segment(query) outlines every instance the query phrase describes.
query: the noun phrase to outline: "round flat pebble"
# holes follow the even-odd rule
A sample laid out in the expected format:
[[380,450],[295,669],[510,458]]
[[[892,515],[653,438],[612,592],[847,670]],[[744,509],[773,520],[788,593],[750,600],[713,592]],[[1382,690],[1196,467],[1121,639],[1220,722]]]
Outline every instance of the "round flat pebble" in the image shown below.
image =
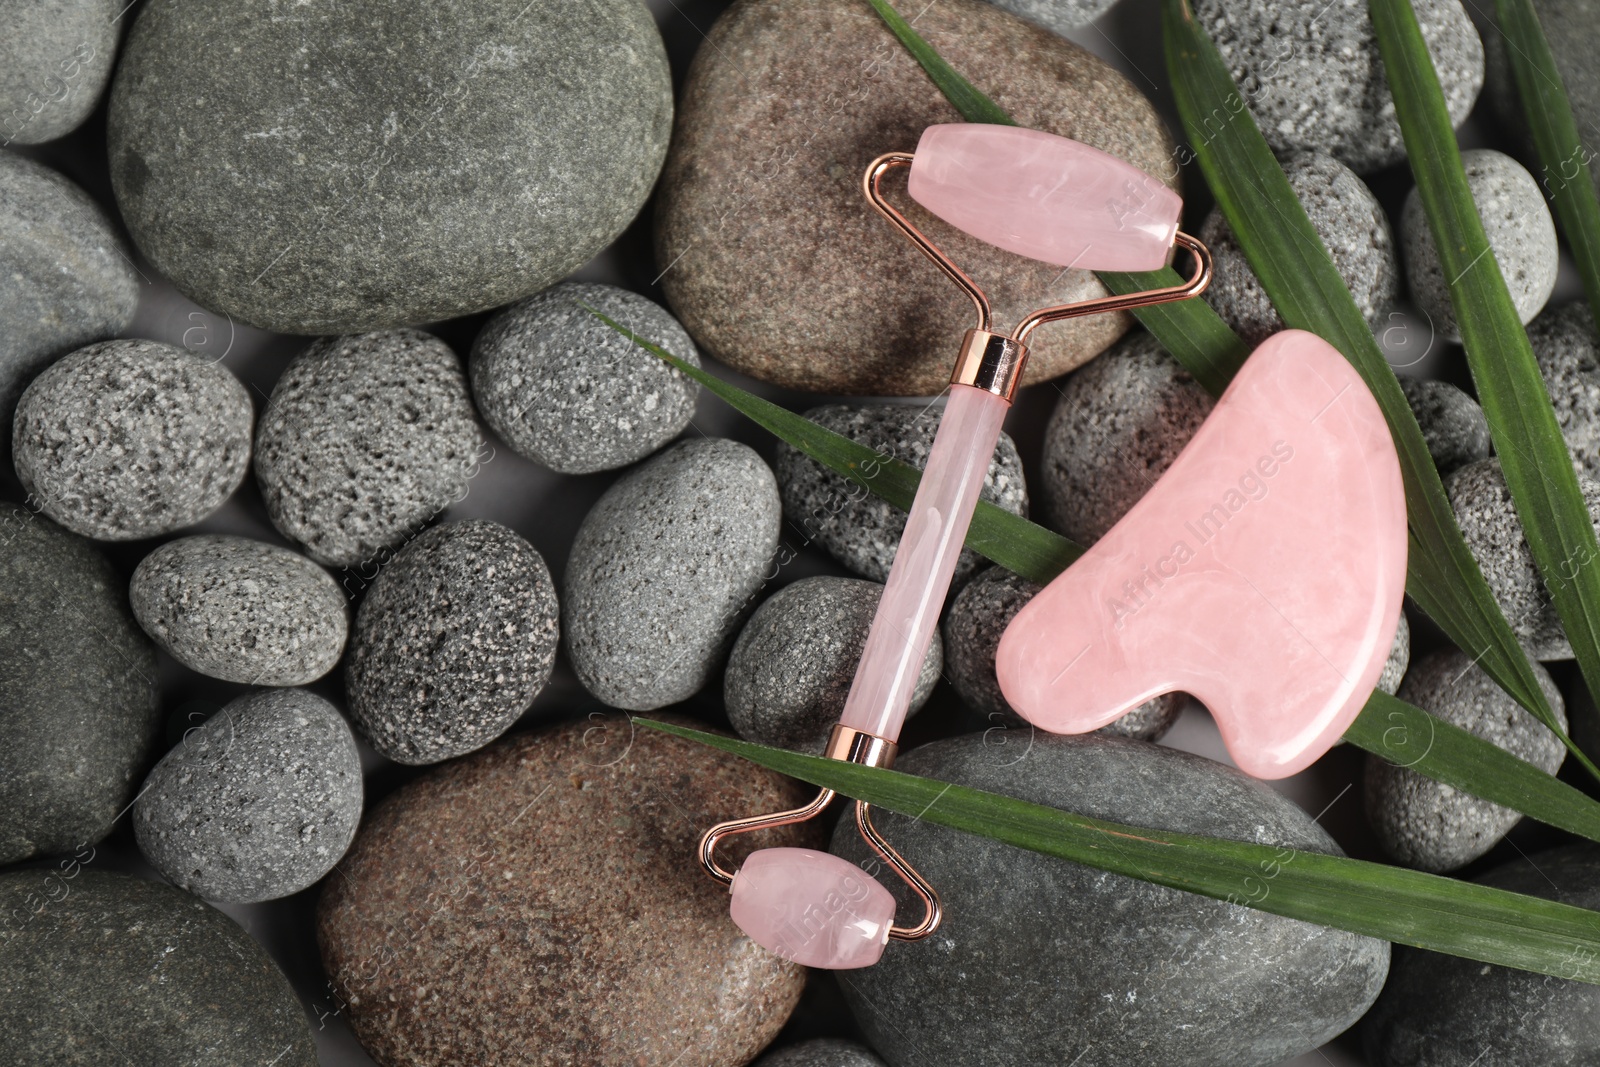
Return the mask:
[[[1405,150],[1367,5],[1363,0],[1335,0],[1313,4],[1286,4],[1273,0],[1196,0],[1194,13],[1223,56],[1264,138],[1277,154],[1310,149],[1326,151],[1359,173],[1367,173],[1404,159]],[[1413,6],[1441,84],[1452,124],[1459,125],[1470,114],[1484,79],[1484,45],[1459,0],[1416,0]]]
[[690,364],[701,365],[693,342],[669,312],[642,296],[611,285],[566,282],[503,311],[489,320],[473,344],[470,369],[474,397],[485,422],[518,453],[563,474],[584,474],[626,466],[666,444],[690,423],[699,385],[582,308],[584,304]]
[[735,441],[707,438],[680,443],[645,462],[614,483],[589,511],[578,531],[564,574],[563,618],[568,656],[581,683],[594,697],[614,707],[645,712],[687,699],[712,680],[728,647],[776,563],[782,509],[772,471],[752,449]]
[[1461,467],[1489,457],[1492,452],[1492,442],[1486,416],[1475,400],[1453,384],[1442,381],[1401,377],[1399,382],[1409,405],[1419,424],[1429,453],[1442,476]]
[[0,146],[39,144],[63,136],[76,128],[91,114],[110,76],[122,28],[120,18],[125,11],[124,0],[14,0],[4,5],[3,14],[7,29],[0,43]]
[[884,1062],[865,1047],[854,1042],[830,1038],[818,1038],[770,1052],[756,1061],[754,1067],[884,1067]]
[[1060,34],[1088,25],[1115,6],[1116,0],[991,0],[995,5]]
[[1042,463],[1043,484],[1041,495],[1048,525],[1086,546],[1096,541],[1151,488],[1197,431],[1214,406],[1214,400],[1150,335],[1141,331],[1128,336],[1094,362],[1067,378],[1046,429]]
[[[1488,852],[1522,818],[1519,813],[1439,782],[1369,753],[1366,761],[1365,794],[1367,817],[1385,851],[1408,866],[1436,873],[1454,871]],[[1397,695],[1403,700],[1473,734],[1554,775],[1567,753],[1563,742],[1507,694],[1466,653],[1451,649],[1424,656],[1408,673]],[[1546,671],[1535,663],[1538,681],[1564,730],[1567,722],[1562,697]]]
[[[782,494],[785,514],[807,543],[815,543],[849,569],[876,582],[886,581],[906,520],[905,512],[873,495],[868,489],[839,475],[784,442],[777,447],[774,468]],[[942,410],[925,404],[908,405],[859,402],[818,407],[805,412],[806,418],[874,450],[882,457],[925,468]],[[1016,515],[1027,515],[1028,496],[1020,457],[1010,435],[1001,433],[981,491],[981,498]],[[976,568],[980,558],[969,549],[962,549],[954,572],[957,583]],[[870,478],[874,472],[863,467],[863,473]]]
[[[1377,324],[1399,297],[1401,273],[1394,240],[1386,214],[1376,198],[1357,175],[1333,157],[1320,152],[1298,153],[1283,164],[1284,173],[1331,257],[1356,304],[1369,324]],[[1219,209],[1211,210],[1199,235],[1212,252],[1215,274],[1204,298],[1251,348],[1285,327],[1250,265],[1231,228]]]
[[338,661],[345,646],[348,626],[345,594],[323,568],[293,552],[248,538],[219,535],[199,535],[170,541],[148,554],[134,571],[129,591],[132,608],[143,629],[166,651],[190,669],[223,680],[261,686],[289,686],[307,684],[327,673]]
[[1581,301],[1545,309],[1528,327],[1528,336],[1571,455],[1591,478],[1600,478],[1600,343],[1590,305]]
[[132,813],[136,839],[145,856],[170,882],[205,899],[246,904],[295,894],[321,879],[342,857],[355,836],[364,800],[359,752],[349,726],[329,702],[305,690],[287,689],[254,693],[237,698],[183,738],[150,772]]
[[[1522,322],[1526,325],[1540,312],[1554,289],[1559,263],[1559,249],[1554,225],[1543,194],[1533,176],[1512,157],[1491,149],[1469,149],[1460,153],[1468,184],[1493,253]],[[1443,271],[1419,194],[1414,190],[1408,195],[1401,217],[1401,239],[1411,300],[1428,315],[1437,336],[1456,343],[1461,340]]]
[[514,531],[491,521],[467,520],[431,528],[400,551],[374,582],[357,613],[345,675],[349,711],[361,732],[380,753],[404,764],[430,764],[478,749],[503,733],[520,717],[549,680],[559,642],[559,612],[553,580],[541,555]]
[[405,542],[462,495],[477,469],[480,437],[462,368],[453,352],[442,341],[415,329],[320,339],[292,361],[277,382],[258,424],[254,470],[272,523],[287,537],[304,545],[313,559],[339,568],[377,559]]
[[131,540],[167,533],[200,521],[223,504],[243,480],[249,463],[252,405],[245,388],[227,369],[176,347],[152,341],[118,340],[90,345],[54,363],[31,383],[18,403],[13,431],[14,460],[19,478],[48,515],[75,532],[102,540]]
[[[882,584],[858,579],[818,576],[793,582],[766,599],[746,623],[732,649],[724,677],[724,704],[734,730],[747,740],[820,754],[835,723],[839,722],[883,589]],[[914,714],[925,704],[942,672],[944,660],[939,634],[935,633],[917,678],[908,714]]]
[[[1497,458],[1492,458],[1461,468],[1446,478],[1444,484],[1456,519],[1489,587],[1519,640],[1537,660],[1571,659],[1574,654],[1535,563]],[[1581,476],[1579,480],[1591,521],[1600,527],[1600,484]]]

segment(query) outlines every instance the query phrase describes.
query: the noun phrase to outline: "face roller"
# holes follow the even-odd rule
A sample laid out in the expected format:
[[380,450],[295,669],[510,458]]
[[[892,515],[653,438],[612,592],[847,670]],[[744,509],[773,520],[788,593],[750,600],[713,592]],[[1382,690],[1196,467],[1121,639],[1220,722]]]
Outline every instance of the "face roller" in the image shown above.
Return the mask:
[[[951,379],[950,394],[841,718],[825,750],[827,757],[885,768],[893,762],[897,741],[1004,419],[1019,383],[1030,334],[1044,323],[1190,298],[1204,291],[1211,278],[1211,261],[1203,244],[1177,229],[1182,200],[1163,184],[1121,160],[1070,139],[1016,127],[954,123],[927,128],[914,153],[888,153],[871,162],[862,180],[866,199],[972,299],[978,322],[964,337]],[[731,887],[731,917],[753,940],[779,955],[810,966],[843,969],[872,965],[890,938],[915,941],[935,931],[941,918],[938,894],[875,830],[867,803],[855,804],[856,825],[866,842],[921,900],[924,913],[915,925],[896,925],[893,895],[861,868],[828,853],[788,847],[757,851],[733,874],[716,860],[717,843],[731,835],[807,821],[822,812],[836,795],[826,788],[802,808],[719,823],[703,836],[699,857],[708,874]],[[1190,252],[1195,265],[1183,285],[1045,308],[1029,313],[1011,335],[993,331],[990,303],[978,285],[884,197],[880,184],[889,170],[909,167],[908,192],[924,208],[960,230],[1014,253],[1069,268],[1142,272],[1163,267],[1177,244]]]

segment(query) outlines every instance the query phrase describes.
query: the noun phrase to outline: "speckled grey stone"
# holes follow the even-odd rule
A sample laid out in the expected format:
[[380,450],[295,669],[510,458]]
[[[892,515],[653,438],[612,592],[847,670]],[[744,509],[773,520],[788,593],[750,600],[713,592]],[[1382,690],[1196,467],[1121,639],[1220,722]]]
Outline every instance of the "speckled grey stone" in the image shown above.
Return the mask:
[[1600,478],[1600,340],[1589,303],[1580,301],[1544,310],[1528,327],[1528,336],[1572,457],[1591,478]]
[[1400,377],[1399,383],[1410,407],[1419,424],[1428,451],[1441,475],[1449,473],[1463,466],[1489,457],[1492,452],[1492,442],[1486,416],[1475,400],[1453,384],[1443,381]]
[[[1554,289],[1559,263],[1559,250],[1555,228],[1544,196],[1532,175],[1510,156],[1491,149],[1471,149],[1461,152],[1468,183],[1492,251],[1522,322],[1527,324],[1540,312]],[[1449,297],[1448,287],[1418,192],[1414,189],[1408,196],[1401,217],[1401,239],[1411,300],[1430,318],[1436,336],[1457,343],[1461,338]]]
[[379,752],[403,764],[432,763],[478,749],[507,730],[532,702],[550,678],[559,641],[559,612],[553,580],[541,555],[513,530],[489,521],[467,520],[432,528],[407,545],[382,572],[359,607],[345,673],[348,708],[358,728]]
[[[968,707],[1002,725],[1013,725],[1021,721],[1002,694],[996,675],[995,660],[1000,639],[1012,619],[1043,587],[996,565],[979,572],[955,595],[942,624],[945,649],[945,673]],[[1171,693],[1151,699],[1096,732],[1153,741],[1164,735],[1178,718],[1188,698],[1183,693]]]
[[92,546],[27,508],[0,503],[0,677],[6,680],[0,709],[0,863],[15,862],[39,854],[67,851],[102,840],[131,799],[160,733],[155,650],[128,610],[123,580]]
[[866,1048],[854,1042],[831,1038],[817,1038],[770,1052],[755,1062],[754,1067],[884,1067],[883,1061]]
[[1409,621],[1402,609],[1389,655],[1375,685],[1378,689],[1391,695],[1395,695],[1408,671],[1410,663],[1411,650]]
[[[1321,152],[1298,153],[1283,164],[1284,172],[1362,314],[1370,325],[1380,322],[1400,295],[1401,270],[1388,218],[1376,198],[1358,176],[1334,158]],[[1218,209],[1211,210],[1199,234],[1214,256],[1215,277],[1204,298],[1252,348],[1285,326],[1254,273],[1227,220]]]
[[0,147],[42,143],[67,134],[80,125],[93,110],[109,78],[122,27],[120,16],[126,9],[125,0],[0,0],[0,25],[7,27],[0,39]]
[[[1406,153],[1365,0],[1331,0],[1325,3],[1282,3],[1277,0],[1197,0],[1193,8],[1223,56],[1265,140],[1279,153],[1308,149],[1325,150],[1359,173],[1367,173],[1403,159]],[[1459,0],[1417,0],[1414,7],[1443,89],[1452,124],[1460,125],[1472,109],[1484,79],[1484,46]]]
[[17,405],[12,441],[17,475],[46,513],[72,531],[102,540],[132,540],[168,533],[199,521],[221,506],[244,479],[250,456],[252,405],[245,387],[227,369],[178,347],[146,340],[113,340],[85,347],[53,363],[30,384]]
[[673,112],[669,70],[658,30],[638,0],[451,0],[419,6],[379,0],[284,6],[269,17],[225,0],[156,0],[143,6],[117,69],[109,108],[108,141],[112,187],[135,242],[153,264],[198,304],[256,326],[289,333],[338,334],[431,322],[507,304],[543,289],[584,263],[619,235],[645,203],[665,156]]
[[[890,1065],[971,1064],[1018,1067],[1123,1067],[1130,1064],[1181,1064],[1187,1067],[1264,1067],[1314,1049],[1358,1020],[1384,985],[1390,949],[1385,942],[1111,874],[883,811],[876,820],[883,833],[941,893],[944,925],[925,941],[890,944],[878,965],[850,973],[842,991],[871,1045]],[[896,769],[1124,823],[1338,855],[1338,845],[1310,816],[1262,782],[1202,757],[1121,737],[1036,735],[1029,746],[1000,744],[987,732],[934,742],[905,752]],[[869,852],[852,825],[838,827],[832,850],[852,862],[868,862]],[[894,885],[906,915],[916,908]]]
[[995,5],[1055,32],[1064,35],[1073,30],[1090,24],[1111,9],[1118,0],[991,0]]
[[476,471],[480,438],[463,371],[453,351],[437,338],[414,329],[318,340],[287,366],[260,417],[256,441],[255,472],[271,522],[287,537],[304,545],[313,559],[344,568],[387,555],[464,494]]
[[[835,473],[785,443],[778,444],[774,465],[788,521],[798,529],[800,538],[823,549],[852,571],[878,582],[886,581],[906,520],[905,512],[874,496],[868,489]],[[857,402],[818,407],[805,412],[806,418],[877,451],[881,455],[921,469],[925,466],[943,409],[920,403],[913,405]],[[981,491],[981,498],[1015,514],[1026,516],[1028,500],[1020,456],[1010,436],[1002,432]],[[963,548],[954,571],[957,583],[977,567],[980,556]],[[863,469],[869,479],[876,471]]]
[[700,366],[695,344],[668,311],[644,297],[611,285],[569,282],[558,285],[494,316],[474,341],[470,364],[473,395],[485,422],[518,453],[561,473],[582,474],[625,466],[665,445],[690,423],[699,389],[697,384],[580,307],[585,304],[688,363]]
[[[1444,480],[1454,514],[1468,545],[1516,636],[1536,659],[1544,660],[1571,659],[1574,653],[1534,562],[1497,458],[1491,458],[1459,469]],[[1600,527],[1600,484],[1580,475],[1579,481],[1592,522]],[[1572,566],[1590,565],[1576,560]]]
[[689,698],[711,680],[736,632],[781,560],[777,554],[782,509],[773,473],[752,449],[735,441],[702,438],[677,444],[624,475],[595,503],[580,526],[566,567],[562,608],[568,656],[580,681],[591,694],[611,706],[640,711],[652,710]]
[[[820,754],[833,725],[839,721],[884,587],[879,583],[859,579],[819,576],[799,580],[771,595],[752,615],[733,646],[724,676],[724,704],[733,729],[747,740]],[[915,714],[930,696],[944,666],[942,642],[935,631],[915,685],[908,714]]]
[[86,867],[93,854],[85,853],[85,862],[54,869],[27,869],[0,874],[0,1010],[0,1063],[89,1067],[116,1064],[317,1067],[316,1047],[305,1012],[288,981],[264,949],[232,918],[173,886]]
[[[1572,1067],[1600,1062],[1600,987],[1590,983],[1478,962],[1470,959],[1396,946],[1390,980],[1378,1002],[1359,1027],[1369,1065],[1380,1067]],[[1600,908],[1600,848],[1586,841],[1517,858],[1472,880],[1478,884],[1549,899],[1592,910]],[[1566,974],[1592,961],[1584,949],[1574,946]]]
[[346,596],[325,570],[300,555],[270,544],[238,536],[198,535],[170,541],[148,554],[134,571],[129,591],[132,608],[143,629],[167,652],[190,669],[223,680],[261,686],[306,685],[330,671],[343,652],[347,635]]
[[136,839],[145,856],[172,883],[208,900],[246,903],[275,899],[306,889],[333,868],[353,841],[363,808],[363,788],[359,753],[349,727],[330,702],[306,690],[282,689],[254,693],[234,699],[172,749],[150,773],[132,813]]
[[[1367,817],[1385,851],[1399,861],[1418,869],[1438,873],[1454,871],[1488,852],[1522,817],[1517,811],[1484,800],[1371,754],[1366,759],[1365,798]],[[1503,690],[1461,650],[1449,649],[1428,654],[1410,669],[1398,695],[1403,700],[1480,737],[1552,774],[1559,768],[1567,752],[1561,741]],[[1534,664],[1539,683],[1564,730],[1567,724],[1562,697],[1544,667]]]
[[1048,525],[1086,546],[1097,540],[1140,499],[1173,462],[1214,406],[1214,399],[1147,333],[1140,331],[1128,336],[1092,363],[1066,379],[1046,430],[1041,468],[1044,481],[1040,493]]

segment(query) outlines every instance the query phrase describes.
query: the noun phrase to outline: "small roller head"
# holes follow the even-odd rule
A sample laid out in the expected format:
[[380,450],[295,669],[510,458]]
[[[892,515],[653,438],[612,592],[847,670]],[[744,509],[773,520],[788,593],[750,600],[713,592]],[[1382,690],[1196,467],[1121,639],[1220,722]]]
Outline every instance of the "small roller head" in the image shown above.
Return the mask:
[[897,904],[889,891],[855,865],[830,854],[807,849],[775,848],[755,852],[744,863],[732,882],[731,915],[736,925],[756,942],[779,956],[804,965],[830,969],[853,969],[876,964],[886,945]]

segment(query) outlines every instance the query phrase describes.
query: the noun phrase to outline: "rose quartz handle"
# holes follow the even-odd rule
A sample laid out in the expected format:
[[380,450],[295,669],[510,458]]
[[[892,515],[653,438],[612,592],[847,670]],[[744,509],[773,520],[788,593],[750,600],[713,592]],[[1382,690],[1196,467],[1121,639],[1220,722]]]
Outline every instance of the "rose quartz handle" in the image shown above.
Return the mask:
[[1119,158],[1072,140],[1036,130],[987,124],[946,124],[927,127],[920,139],[910,171],[908,191],[913,199],[951,225],[1009,252],[1058,265],[1090,270],[1127,271],[1156,270],[1165,264],[1176,234],[1182,202],[1178,195],[1158,180]]
[[842,714],[842,724],[892,741],[898,738],[933,631],[939,617],[979,494],[1009,405],[1001,396],[971,386],[954,385],[940,425]]

